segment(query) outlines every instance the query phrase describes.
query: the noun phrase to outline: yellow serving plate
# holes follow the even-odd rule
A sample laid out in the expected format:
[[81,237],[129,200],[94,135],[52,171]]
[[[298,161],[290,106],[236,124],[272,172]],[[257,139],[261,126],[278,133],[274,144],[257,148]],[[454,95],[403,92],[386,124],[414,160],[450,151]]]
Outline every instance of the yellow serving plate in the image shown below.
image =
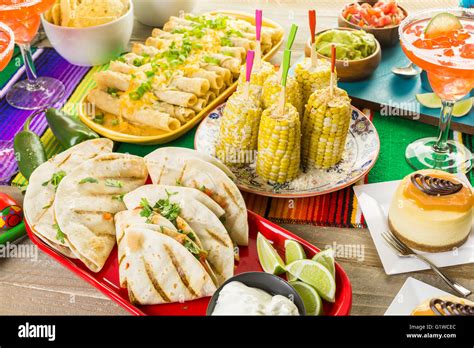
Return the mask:
[[[175,140],[190,130],[199,122],[211,111],[221,104],[236,90],[237,82],[235,82],[230,86],[193,118],[183,125],[174,131],[168,132],[162,134],[145,136],[133,135],[112,130],[92,121],[81,107],[79,113],[81,121],[94,131],[103,136],[116,141],[128,143],[143,144],[147,145],[162,144]],[[213,11],[209,14],[223,14],[232,16],[249,22],[255,25],[255,19],[253,15],[236,11]],[[284,40],[283,36],[282,38],[263,58],[265,61],[271,59],[277,52]],[[273,21],[263,17],[263,26],[284,30],[280,25]],[[81,106],[85,101],[87,92],[81,102]],[[89,90],[96,86],[92,85]]]

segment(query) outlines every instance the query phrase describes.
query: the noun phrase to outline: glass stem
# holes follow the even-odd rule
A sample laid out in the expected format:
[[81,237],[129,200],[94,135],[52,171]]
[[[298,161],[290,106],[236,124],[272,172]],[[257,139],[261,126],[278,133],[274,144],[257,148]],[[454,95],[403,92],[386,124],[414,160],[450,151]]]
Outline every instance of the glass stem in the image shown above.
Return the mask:
[[34,65],[33,56],[32,58],[31,48],[29,43],[25,44],[21,44],[19,45],[23,59],[25,68],[25,70],[27,77],[30,82],[34,82],[37,78],[36,70]]
[[440,132],[436,143],[434,146],[435,151],[440,152],[445,152],[449,150],[447,144],[449,133],[452,114],[454,105],[454,101],[448,101],[442,100],[442,108],[439,122],[439,126]]

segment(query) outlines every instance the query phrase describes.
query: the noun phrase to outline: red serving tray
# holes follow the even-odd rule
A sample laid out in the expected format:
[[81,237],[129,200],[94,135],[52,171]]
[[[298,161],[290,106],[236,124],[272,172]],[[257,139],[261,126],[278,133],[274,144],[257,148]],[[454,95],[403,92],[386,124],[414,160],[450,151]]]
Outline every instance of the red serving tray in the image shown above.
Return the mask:
[[[134,315],[205,315],[210,297],[182,303],[136,306],[130,303],[126,289],[120,288],[119,281],[117,247],[115,246],[108,259],[101,271],[97,273],[90,271],[81,261],[70,259],[52,249],[32,233],[27,222],[26,227],[30,239],[43,251],[67,268],[91,284]],[[265,237],[271,241],[280,254],[284,256],[284,243],[286,239],[294,239],[302,244],[308,257],[311,257],[320,250],[311,244],[277,225],[248,210],[249,234],[249,247],[240,247],[240,259],[235,270],[235,274],[251,271],[263,271],[259,263],[256,246],[257,232],[261,232]],[[335,316],[349,315],[352,304],[352,290],[350,282],[344,270],[336,262],[336,292],[335,303],[324,303],[324,315]]]

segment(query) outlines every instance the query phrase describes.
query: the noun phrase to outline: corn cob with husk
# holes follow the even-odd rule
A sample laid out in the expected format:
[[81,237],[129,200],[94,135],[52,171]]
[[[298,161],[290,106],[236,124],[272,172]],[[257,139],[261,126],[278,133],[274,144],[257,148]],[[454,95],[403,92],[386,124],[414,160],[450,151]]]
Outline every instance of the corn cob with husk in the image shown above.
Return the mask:
[[317,64],[313,66],[311,63],[311,59],[307,58],[302,62],[298,63],[295,68],[295,76],[300,86],[302,93],[304,104],[308,103],[309,96],[316,90],[328,87],[330,85],[331,71],[331,65],[329,61],[325,59],[321,59],[317,60]]
[[[264,109],[269,108],[273,105],[278,103],[279,98],[281,93],[282,87],[279,80],[281,74],[275,73],[265,80],[265,82],[263,86],[261,99],[262,101],[262,105]],[[298,83],[294,77],[288,77],[287,81],[286,90],[286,101],[294,106],[297,110],[301,119],[304,113],[304,107],[303,100],[300,87]]]
[[219,139],[216,148],[217,157],[223,162],[228,165],[235,165],[247,163],[251,163],[254,158],[254,154],[257,149],[257,139],[260,120],[262,110],[260,106],[260,100],[250,94],[248,98],[242,93],[235,92],[228,100],[225,107],[221,121],[220,128]]
[[300,120],[299,115],[295,107],[289,103],[286,103],[282,111],[279,104],[275,104],[263,112],[261,118],[258,136],[258,148],[256,170],[258,175],[271,183],[283,184],[296,178],[298,174],[300,166],[300,145],[301,139]]
[[331,98],[330,86],[316,91],[311,95],[306,106],[304,118],[302,127],[303,131],[302,140],[302,160],[304,169],[317,168],[326,169],[332,167],[341,160],[344,150],[351,117],[351,101],[347,94],[347,92],[339,88],[335,87]]

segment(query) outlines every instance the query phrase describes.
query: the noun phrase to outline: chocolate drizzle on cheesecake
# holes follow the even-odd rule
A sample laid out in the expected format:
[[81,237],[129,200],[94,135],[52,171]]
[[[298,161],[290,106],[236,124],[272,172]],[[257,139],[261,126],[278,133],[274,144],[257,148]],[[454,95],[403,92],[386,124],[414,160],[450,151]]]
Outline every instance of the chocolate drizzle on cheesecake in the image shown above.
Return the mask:
[[438,298],[434,298],[430,300],[430,307],[433,312],[437,315],[444,316],[474,316],[474,306],[452,302],[453,301],[445,301]]
[[454,194],[460,191],[463,187],[463,185],[459,183],[455,183],[449,180],[437,178],[417,173],[411,176],[411,182],[421,191],[429,195],[436,196],[441,196]]

